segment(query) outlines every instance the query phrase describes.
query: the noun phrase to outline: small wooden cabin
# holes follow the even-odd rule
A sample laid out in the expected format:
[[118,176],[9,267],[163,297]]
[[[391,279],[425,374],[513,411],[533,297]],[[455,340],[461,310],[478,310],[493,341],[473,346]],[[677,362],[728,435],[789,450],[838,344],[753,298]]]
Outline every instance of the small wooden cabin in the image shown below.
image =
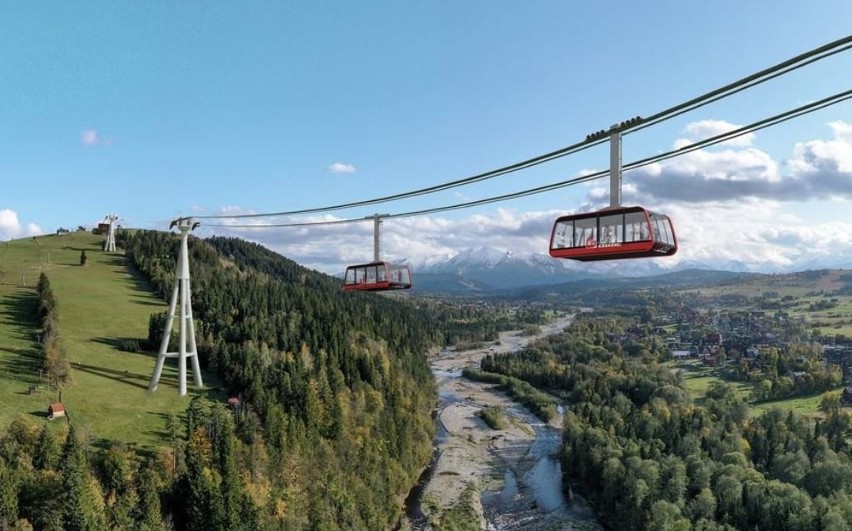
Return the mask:
[[63,417],[66,415],[66,411],[64,405],[58,402],[50,405],[48,409],[48,420],[52,420],[59,417]]

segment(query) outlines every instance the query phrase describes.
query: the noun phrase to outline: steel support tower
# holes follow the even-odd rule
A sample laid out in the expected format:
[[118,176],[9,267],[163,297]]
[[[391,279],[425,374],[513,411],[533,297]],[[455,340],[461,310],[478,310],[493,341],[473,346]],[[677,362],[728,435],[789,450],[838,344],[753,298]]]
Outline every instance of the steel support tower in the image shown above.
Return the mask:
[[104,247],[105,252],[116,252],[115,234],[115,230],[116,222],[119,216],[113,215],[108,215],[106,219],[109,225],[107,237]]
[[[191,359],[195,385],[198,389],[203,387],[196,345],[196,337],[192,313],[188,248],[188,238],[190,233],[198,224],[193,218],[182,218],[172,222],[171,227],[177,226],[181,233],[181,241],[179,254],[177,262],[175,282],[164,332],[154,372],[149,387],[149,391],[155,391],[158,386],[164,363],[166,358],[178,357],[179,394],[184,397],[187,393],[186,375],[187,369],[187,358]],[[177,352],[168,352],[168,346],[179,302],[179,343]]]

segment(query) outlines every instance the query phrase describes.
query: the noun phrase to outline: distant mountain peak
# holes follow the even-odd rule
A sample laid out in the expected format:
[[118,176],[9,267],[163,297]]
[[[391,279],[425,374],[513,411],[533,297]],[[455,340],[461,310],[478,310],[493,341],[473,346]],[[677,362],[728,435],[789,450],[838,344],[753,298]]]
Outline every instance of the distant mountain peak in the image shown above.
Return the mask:
[[448,260],[447,263],[471,265],[486,267],[494,267],[506,261],[511,259],[511,253],[507,251],[503,251],[490,247],[483,246],[477,249],[468,249],[461,251],[456,255]]

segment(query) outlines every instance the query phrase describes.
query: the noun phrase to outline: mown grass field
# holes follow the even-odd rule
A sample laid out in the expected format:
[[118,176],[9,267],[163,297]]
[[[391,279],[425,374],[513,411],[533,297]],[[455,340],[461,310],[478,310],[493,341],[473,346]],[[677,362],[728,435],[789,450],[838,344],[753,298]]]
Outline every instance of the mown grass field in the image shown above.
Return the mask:
[[[799,397],[755,403],[751,401],[751,385],[744,382],[727,382],[734,386],[736,394],[742,399],[747,402],[752,416],[758,416],[766,411],[776,407],[787,410],[791,410],[804,415],[814,415],[819,414],[819,406],[821,399],[821,395]],[[707,390],[713,383],[726,381],[714,373],[714,369],[703,366],[695,360],[671,364],[682,371],[685,386],[696,402],[700,403],[706,395]]]
[[[37,335],[35,286],[41,270],[47,274],[58,303],[60,336],[72,366],[72,384],[62,391],[62,399],[76,428],[94,439],[116,439],[144,449],[168,444],[164,424],[167,416],[184,411],[194,393],[215,394],[210,390],[218,384],[204,373],[205,390],[194,391],[189,377],[189,395],[178,397],[176,360],[168,360],[158,390],[152,393],[147,390],[156,359],[156,353],[128,353],[117,349],[121,339],[146,339],[149,315],[167,310],[166,303],[153,296],[146,282],[131,272],[120,253],[109,254],[100,250],[103,237],[80,231],[62,235],[51,235],[5,242],[0,249],[0,347],[0,428],[20,416],[51,424],[59,431],[66,420],[45,421],[48,404],[58,399],[58,391],[50,388],[40,375],[41,357]],[[80,255],[85,249],[89,264],[80,266]],[[35,396],[27,393],[29,386],[38,386]]]
[[[713,383],[725,381],[714,374],[712,369],[708,369],[700,368],[695,365],[689,365],[683,364],[679,367],[686,368],[684,375],[684,380],[686,387],[692,394],[694,398],[700,398],[706,395],[708,389]],[[751,386],[743,382],[728,382],[733,385],[738,396],[745,400],[749,399],[751,391]]]
[[821,394],[810,396],[789,398],[782,400],[768,401],[755,404],[750,404],[750,409],[753,415],[757,415],[776,407],[786,410],[792,410],[799,414],[808,415],[814,415],[819,413],[819,406],[822,396]]

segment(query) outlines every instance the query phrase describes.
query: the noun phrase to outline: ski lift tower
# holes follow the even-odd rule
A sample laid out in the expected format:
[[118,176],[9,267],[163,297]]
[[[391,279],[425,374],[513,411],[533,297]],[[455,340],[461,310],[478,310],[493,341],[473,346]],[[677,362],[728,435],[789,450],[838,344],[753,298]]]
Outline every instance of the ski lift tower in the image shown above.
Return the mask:
[[[191,231],[200,224],[192,218],[180,218],[171,222],[170,229],[177,226],[181,233],[181,243],[176,268],[175,282],[164,332],[153,376],[149,385],[149,391],[155,391],[158,386],[164,363],[166,358],[178,357],[179,394],[184,397],[187,393],[186,375],[187,369],[187,358],[191,358],[195,387],[203,388],[196,344],[196,338],[191,306],[190,279],[188,251],[188,238]],[[179,343],[177,352],[168,352],[169,342],[179,301],[180,305],[179,316]]]
[[115,233],[115,229],[118,216],[113,214],[105,216],[103,223],[99,224],[99,228],[105,229],[107,233],[107,238],[104,244],[104,252],[116,252]]

